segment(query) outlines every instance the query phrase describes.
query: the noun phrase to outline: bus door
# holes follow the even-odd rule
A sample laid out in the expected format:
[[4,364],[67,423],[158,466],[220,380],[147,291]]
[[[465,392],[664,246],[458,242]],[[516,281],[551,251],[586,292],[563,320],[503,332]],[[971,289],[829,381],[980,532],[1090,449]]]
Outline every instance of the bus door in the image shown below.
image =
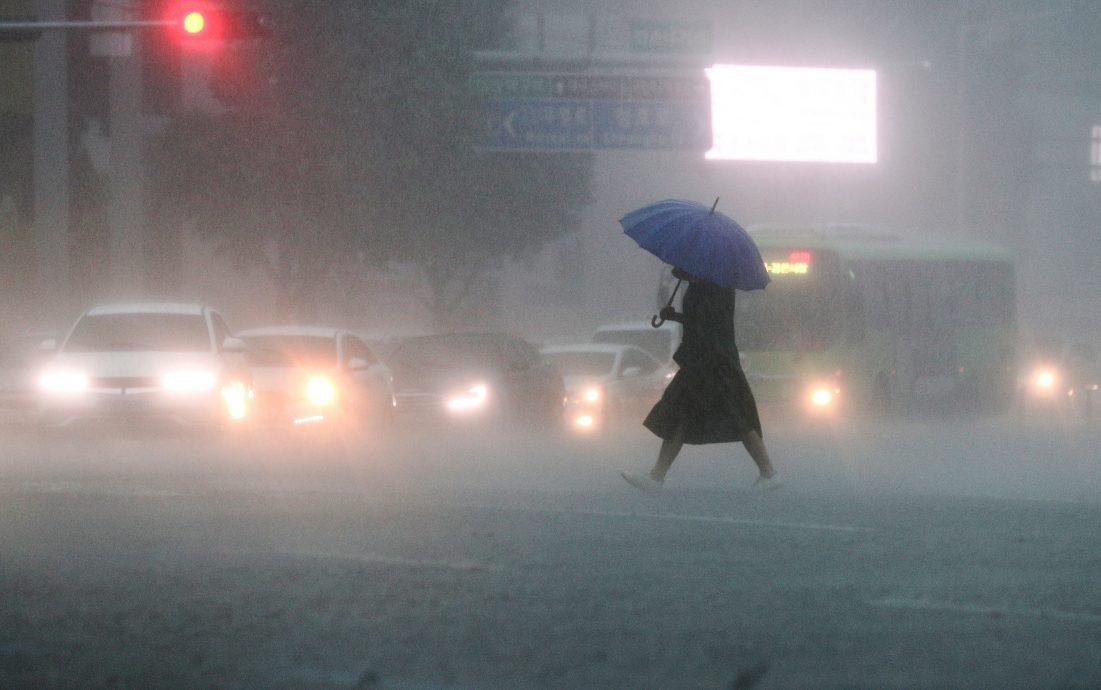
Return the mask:
[[947,267],[942,261],[914,262],[908,276],[911,290],[910,331],[914,348],[913,355],[914,378],[913,395],[919,399],[942,399],[955,391],[959,372],[956,339],[950,314],[951,308]]

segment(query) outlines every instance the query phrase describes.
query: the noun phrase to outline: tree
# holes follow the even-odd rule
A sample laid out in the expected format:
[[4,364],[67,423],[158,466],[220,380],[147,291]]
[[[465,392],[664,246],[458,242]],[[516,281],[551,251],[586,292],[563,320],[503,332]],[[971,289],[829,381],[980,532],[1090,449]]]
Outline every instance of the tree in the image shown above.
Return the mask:
[[481,105],[469,84],[476,49],[502,46],[508,35],[504,0],[434,0],[429,2],[341,0],[337,2],[259,2],[270,18],[271,36],[263,41],[226,46],[213,85],[228,111],[220,115],[189,115],[177,119],[157,142],[153,174],[160,203],[192,218],[200,232],[244,264],[264,266],[282,292],[288,311],[307,315],[324,276],[353,260],[377,268],[396,261],[414,263],[424,274],[426,304],[442,327],[459,317],[480,277],[504,259],[534,253],[547,242],[576,228],[579,208],[588,202],[592,162],[587,154],[552,155],[478,151],[482,128]]

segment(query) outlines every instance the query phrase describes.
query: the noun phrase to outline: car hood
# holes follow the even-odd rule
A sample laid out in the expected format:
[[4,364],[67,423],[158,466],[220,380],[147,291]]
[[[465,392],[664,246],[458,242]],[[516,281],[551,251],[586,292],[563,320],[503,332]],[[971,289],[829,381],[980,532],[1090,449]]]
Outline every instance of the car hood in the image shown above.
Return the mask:
[[579,376],[563,375],[563,381],[564,387],[568,393],[576,393],[584,389],[585,387],[594,385],[607,386],[616,379],[611,375],[601,376],[593,376],[589,375]]
[[397,366],[394,370],[394,388],[396,393],[424,393],[445,392],[460,388],[464,388],[479,382],[491,382],[500,378],[500,373],[483,367],[439,368],[417,368]]
[[131,377],[158,376],[170,371],[185,369],[197,369],[221,371],[222,363],[220,356],[213,353],[179,352],[93,352],[81,353],[61,352],[47,364],[43,369],[59,369],[76,370],[95,377]]
[[338,376],[339,372],[336,368],[316,368],[282,367],[254,367],[250,369],[252,374],[253,388],[258,391],[282,391],[299,390],[310,377],[321,375],[332,377]]

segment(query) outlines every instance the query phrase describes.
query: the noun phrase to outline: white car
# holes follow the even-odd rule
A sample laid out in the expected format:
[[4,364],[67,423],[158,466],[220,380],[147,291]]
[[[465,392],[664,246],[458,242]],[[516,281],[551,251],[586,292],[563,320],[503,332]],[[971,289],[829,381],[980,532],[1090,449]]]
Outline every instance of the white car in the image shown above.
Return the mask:
[[38,376],[39,424],[45,429],[107,423],[129,426],[160,422],[175,426],[216,429],[242,424],[248,416],[251,393],[243,342],[233,337],[222,316],[210,307],[198,304],[166,303],[127,303],[98,306],[82,313]]
[[350,429],[381,428],[390,422],[394,406],[394,397],[391,371],[360,337],[339,328],[286,326],[250,329],[238,333],[246,347],[256,396],[256,419],[280,426],[340,425]]
[[567,421],[575,430],[584,431],[606,428],[618,422],[641,421],[660,397],[671,376],[665,366],[642,349],[628,345],[585,343],[548,346],[540,350],[544,360],[557,368],[563,377],[567,393]]
[[608,343],[635,346],[645,351],[665,366],[675,370],[676,366],[673,362],[673,355],[680,344],[682,331],[680,323],[668,321],[655,328],[649,321],[628,321],[620,323],[604,325],[597,328],[589,339],[593,343]]

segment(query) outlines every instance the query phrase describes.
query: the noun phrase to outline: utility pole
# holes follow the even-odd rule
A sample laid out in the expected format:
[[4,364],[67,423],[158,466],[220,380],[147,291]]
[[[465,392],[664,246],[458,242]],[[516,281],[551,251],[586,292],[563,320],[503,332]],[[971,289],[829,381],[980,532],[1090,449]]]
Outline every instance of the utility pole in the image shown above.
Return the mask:
[[104,269],[110,272],[110,291],[115,298],[139,297],[144,288],[146,200],[144,155],[145,120],[142,109],[141,30],[148,29],[170,29],[179,31],[182,39],[210,48],[227,41],[268,35],[265,16],[254,11],[224,10],[203,0],[179,4],[173,16],[156,19],[140,19],[141,0],[97,0],[92,4],[92,21],[69,21],[66,16],[67,0],[35,0],[36,16],[29,18],[0,18],[0,41],[36,41],[34,72],[34,229],[36,257],[36,308],[41,318],[54,319],[68,315],[73,297],[69,277],[69,136],[67,79],[67,32],[71,30],[92,31],[91,54],[109,61],[109,98],[110,168],[108,213],[110,262]]
[[[33,233],[35,240],[36,270],[35,308],[39,318],[50,320],[68,316],[71,298],[69,279],[69,186],[67,60],[66,37],[65,32],[45,32],[36,43],[33,69],[34,91],[33,147],[34,209]],[[37,0],[38,15],[48,20],[64,20],[66,0]]]
[[[144,226],[146,217],[145,178],[143,148],[145,123],[142,112],[141,49],[141,33],[134,31],[113,31],[99,36],[100,40],[93,44],[94,53],[107,57],[109,68],[109,128],[110,136],[108,222],[109,227],[110,291],[114,298],[137,298],[144,289]],[[132,0],[114,0],[93,5],[93,21],[128,23],[134,21],[135,8]]]

